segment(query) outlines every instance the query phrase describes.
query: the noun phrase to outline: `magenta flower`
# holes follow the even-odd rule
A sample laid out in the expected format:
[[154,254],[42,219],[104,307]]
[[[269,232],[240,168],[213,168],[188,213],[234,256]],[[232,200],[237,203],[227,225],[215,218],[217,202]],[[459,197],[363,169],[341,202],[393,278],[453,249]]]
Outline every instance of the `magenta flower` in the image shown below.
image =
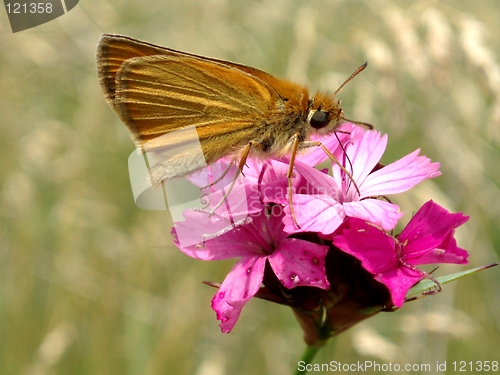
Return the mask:
[[430,200],[422,206],[397,238],[389,235],[367,222],[357,218],[349,218],[339,229],[339,235],[333,235],[333,243],[341,250],[352,255],[361,261],[363,268],[375,275],[375,279],[382,283],[389,289],[394,305],[399,308],[403,305],[407,291],[426,276],[425,272],[418,270],[415,266],[425,264],[444,263],[467,264],[468,251],[457,246],[456,242],[453,236],[455,229],[467,221],[469,217],[459,213],[452,214],[442,207]]
[[[429,275],[415,266],[428,263],[466,263],[468,252],[458,247],[453,236],[454,229],[469,219],[461,214],[452,214],[431,201],[427,202],[410,221],[398,237],[389,236],[385,231],[392,230],[403,214],[395,204],[378,198],[406,191],[422,181],[440,175],[438,163],[433,163],[418,150],[384,167],[378,163],[387,145],[387,137],[375,131],[366,131],[351,124],[342,126],[342,133],[321,139],[323,144],[351,174],[352,178],[336,164],[332,165],[332,177],[325,171],[312,167],[328,159],[320,147],[313,147],[296,156],[291,183],[293,194],[289,195],[289,161],[286,157],[262,161],[249,158],[234,184],[235,167],[230,164],[233,160],[222,160],[190,176],[191,182],[202,188],[202,199],[176,203],[185,220],[180,222],[176,215],[174,229],[175,245],[188,256],[203,260],[217,260],[239,258],[220,286],[211,303],[222,332],[227,333],[233,329],[245,305],[253,296],[290,306],[304,330],[306,343],[319,346],[327,336],[337,334],[381,310],[381,305],[401,307],[410,288]],[[290,201],[293,205],[294,216],[301,228],[296,227],[291,214]],[[194,203],[203,203],[203,208],[185,208]],[[352,274],[346,270],[357,270]]]
[[[268,210],[262,210],[258,213],[250,215],[244,222],[235,224],[228,230],[200,244],[185,247],[181,246],[177,239],[173,242],[186,254],[194,258],[205,260],[219,260],[233,258],[240,258],[226,277],[212,301],[212,307],[221,323],[220,327],[222,332],[227,333],[233,329],[244,305],[258,292],[263,280],[266,261],[270,266],[284,287],[289,289],[299,286],[311,286],[323,289],[328,289],[330,285],[327,279],[324,265],[328,247],[296,238],[287,238],[287,234],[283,230],[281,206],[275,206],[279,211]],[[173,233],[175,239],[177,230],[188,230],[195,227],[200,220],[200,216],[208,214],[200,211],[185,211],[186,221],[177,223]]]
[[307,194],[294,193],[292,197],[295,218],[300,227],[296,226],[292,218],[289,205],[285,207],[285,231],[290,233],[303,232],[320,232],[324,234],[331,234],[337,229],[346,217],[356,217],[373,223],[385,230],[390,230],[394,228],[402,213],[397,205],[376,198],[406,191],[422,181],[440,175],[439,169],[440,163],[432,163],[426,156],[419,156],[419,149],[393,163],[378,169],[376,167],[387,145],[387,136],[375,131],[365,131],[357,126],[352,131],[350,140],[344,147],[347,153],[340,160],[344,166],[351,174],[359,189],[359,193],[344,172],[334,163],[332,167],[333,177],[300,162],[296,162],[295,169],[314,189]]

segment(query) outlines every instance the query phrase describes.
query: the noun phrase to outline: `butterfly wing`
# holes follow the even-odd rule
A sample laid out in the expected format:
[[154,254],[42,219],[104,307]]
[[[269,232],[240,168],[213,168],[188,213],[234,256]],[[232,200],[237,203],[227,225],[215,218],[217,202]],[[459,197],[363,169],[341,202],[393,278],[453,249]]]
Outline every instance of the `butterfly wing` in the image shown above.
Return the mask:
[[279,106],[280,98],[265,84],[252,76],[231,67],[183,56],[155,55],[130,59],[123,62],[116,75],[116,83],[114,103],[118,113],[129,129],[133,138],[137,143],[142,144],[170,132],[191,126],[196,127],[201,140],[215,139],[219,136],[235,133],[242,133],[234,138],[241,141],[250,130],[259,124],[271,110]]
[[[153,169],[156,180],[175,177],[190,173],[224,156],[237,151],[256,137],[271,112],[283,107],[282,99],[271,87],[258,78],[231,66],[171,51],[167,54],[130,57],[136,52],[108,48],[108,63],[102,64],[101,79],[108,100],[127,127],[137,146],[159,161]],[[153,46],[146,53],[158,52]]]
[[98,43],[97,54],[97,68],[100,80],[106,97],[112,107],[114,98],[116,74],[124,61],[136,57],[141,57],[157,55],[176,56],[185,56],[213,63],[229,66],[258,78],[265,82],[276,90],[282,81],[265,72],[258,69],[227,61],[202,56],[179,51],[156,45],[125,36],[110,34],[103,34]]
[[284,112],[285,105],[284,101],[291,97],[307,102],[307,93],[295,90],[296,86],[285,81],[281,81],[260,70],[229,62],[181,52],[118,35],[103,35],[98,45],[97,63],[100,80],[108,102],[127,126],[134,141],[143,152],[153,153],[164,171],[157,175],[169,178],[189,173],[239,149],[250,142],[257,140],[268,130],[264,127],[270,118]]

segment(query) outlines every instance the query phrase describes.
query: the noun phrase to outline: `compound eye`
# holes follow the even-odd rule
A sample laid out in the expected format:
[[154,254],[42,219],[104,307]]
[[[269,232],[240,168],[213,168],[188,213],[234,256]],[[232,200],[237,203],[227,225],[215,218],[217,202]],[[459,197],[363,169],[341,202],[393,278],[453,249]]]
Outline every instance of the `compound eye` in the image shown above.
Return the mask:
[[313,113],[310,119],[310,124],[313,128],[318,129],[320,129],[328,125],[330,121],[329,115],[325,112],[318,110]]

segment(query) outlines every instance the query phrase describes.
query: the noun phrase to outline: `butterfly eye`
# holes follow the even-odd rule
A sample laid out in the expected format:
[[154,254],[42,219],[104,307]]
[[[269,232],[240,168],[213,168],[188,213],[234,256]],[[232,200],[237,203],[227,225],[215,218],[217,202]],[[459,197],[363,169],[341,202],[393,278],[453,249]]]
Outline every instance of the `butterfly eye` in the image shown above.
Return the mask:
[[313,113],[310,119],[310,124],[313,128],[318,129],[320,129],[324,127],[329,124],[330,120],[330,119],[329,115],[325,112],[318,110]]

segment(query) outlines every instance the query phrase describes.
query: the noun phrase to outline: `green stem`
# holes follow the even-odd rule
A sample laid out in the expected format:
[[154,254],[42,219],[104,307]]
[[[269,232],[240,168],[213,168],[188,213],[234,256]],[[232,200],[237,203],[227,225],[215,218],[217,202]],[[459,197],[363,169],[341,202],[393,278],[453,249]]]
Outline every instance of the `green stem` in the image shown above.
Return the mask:
[[[307,373],[306,365],[308,365],[312,364],[312,361],[315,356],[318,352],[320,348],[321,347],[317,347],[307,346],[300,361],[294,374],[295,375],[303,375]],[[304,370],[299,370],[302,369]]]

